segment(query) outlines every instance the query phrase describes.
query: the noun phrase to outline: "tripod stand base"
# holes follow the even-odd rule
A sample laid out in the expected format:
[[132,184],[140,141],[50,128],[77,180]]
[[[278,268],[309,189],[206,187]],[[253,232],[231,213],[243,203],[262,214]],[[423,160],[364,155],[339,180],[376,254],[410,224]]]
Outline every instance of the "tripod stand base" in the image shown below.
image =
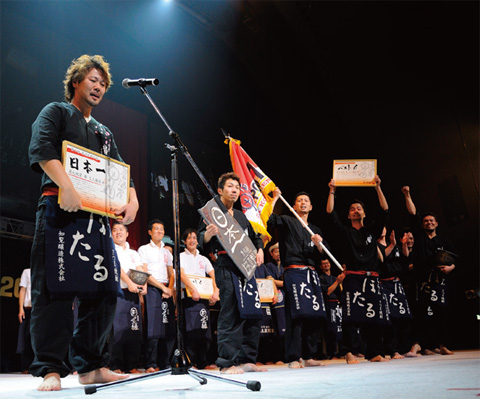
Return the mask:
[[196,380],[202,385],[207,384],[209,378],[214,379],[219,381],[236,385],[243,386],[252,391],[260,391],[261,387],[261,383],[258,381],[250,380],[246,382],[211,374],[190,368],[183,370],[176,370],[173,368],[169,368],[164,370],[143,375],[136,377],[103,384],[86,386],[84,389],[85,395],[93,394],[101,390],[110,388],[115,386],[132,383],[153,378],[160,377],[166,375],[176,375],[187,374]]

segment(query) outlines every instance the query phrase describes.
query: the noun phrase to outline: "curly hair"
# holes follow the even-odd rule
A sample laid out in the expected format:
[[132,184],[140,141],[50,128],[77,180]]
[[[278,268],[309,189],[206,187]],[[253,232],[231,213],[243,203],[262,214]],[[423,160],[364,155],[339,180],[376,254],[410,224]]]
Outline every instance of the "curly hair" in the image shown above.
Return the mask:
[[96,69],[101,73],[103,78],[104,78],[106,91],[113,83],[111,79],[110,66],[101,55],[93,55],[93,56],[85,54],[72,61],[66,73],[64,81],[64,95],[67,102],[71,102],[74,96],[75,92],[73,85],[74,82],[81,82],[92,68]]

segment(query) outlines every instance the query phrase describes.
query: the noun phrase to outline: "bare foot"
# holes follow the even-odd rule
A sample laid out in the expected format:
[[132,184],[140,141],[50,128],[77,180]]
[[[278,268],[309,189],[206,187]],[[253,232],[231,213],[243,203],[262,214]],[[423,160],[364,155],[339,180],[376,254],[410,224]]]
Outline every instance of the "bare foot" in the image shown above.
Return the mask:
[[38,386],[37,390],[40,391],[57,391],[61,390],[61,384],[60,375],[57,373],[48,373],[44,378],[43,382]]
[[238,367],[245,372],[264,372],[268,371],[268,369],[259,367],[256,365],[252,363],[247,363],[243,364],[238,366]]
[[428,349],[424,349],[423,351],[423,355],[427,356],[431,356],[436,355],[436,353]]
[[348,365],[349,364],[358,364],[359,362],[355,356],[350,352],[345,355],[345,359]]
[[312,367],[321,366],[325,366],[325,363],[322,362],[317,360],[311,359],[307,359],[309,360],[305,360],[305,367]]
[[418,343],[414,343],[416,344],[413,344],[410,350],[410,352],[414,352],[413,353],[421,355],[420,353],[422,349],[420,345]]
[[440,345],[439,348],[439,353],[442,355],[454,355],[454,352],[450,351],[449,349],[442,345]]
[[288,363],[288,367],[294,369],[304,368],[304,366],[303,362],[295,361]]
[[243,374],[244,372],[243,370],[236,366],[231,366],[231,367],[220,369],[220,373],[223,374]]
[[387,362],[390,360],[388,359],[387,359],[381,356],[382,355],[378,355],[374,357],[369,360],[371,362]]
[[79,383],[84,385],[100,383],[106,383],[125,379],[129,377],[129,375],[124,375],[118,374],[106,368],[101,368],[85,373],[79,374],[78,379]]
[[398,352],[395,352],[393,356],[391,357],[392,361],[394,359],[405,359],[405,356],[400,355]]
[[146,372],[144,373],[153,373],[159,371],[159,370],[158,366],[157,368],[150,367],[144,371]]

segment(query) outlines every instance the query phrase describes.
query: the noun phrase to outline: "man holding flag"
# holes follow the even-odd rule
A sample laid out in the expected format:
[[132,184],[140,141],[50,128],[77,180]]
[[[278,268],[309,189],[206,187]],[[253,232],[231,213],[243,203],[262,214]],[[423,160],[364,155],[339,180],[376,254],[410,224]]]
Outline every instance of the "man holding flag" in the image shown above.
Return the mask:
[[[286,294],[285,309],[286,324],[285,349],[285,356],[290,368],[299,368],[317,366],[324,366],[322,362],[314,359],[317,353],[318,342],[326,319],[326,311],[319,277],[315,268],[322,260],[324,255],[317,249],[322,240],[320,228],[308,222],[308,217],[312,207],[309,194],[301,191],[295,198],[293,209],[315,234],[311,235],[298,219],[289,215],[277,215],[273,213],[268,220],[268,230],[277,229],[279,238],[280,256],[285,271],[284,280]],[[282,194],[277,187],[274,191],[272,207]]]
[[[240,197],[243,212],[254,227],[255,231],[263,236],[264,242],[268,242],[271,237],[266,229],[278,228],[279,233],[280,257],[285,268],[286,310],[286,322],[287,328],[285,341],[286,347],[286,358],[291,368],[301,368],[305,366],[320,366],[324,364],[313,359],[317,351],[317,344],[326,314],[318,275],[314,268],[321,261],[323,249],[321,233],[320,229],[310,224],[309,229],[305,228],[311,207],[310,196],[306,193],[301,193],[296,197],[294,209],[291,209],[297,218],[289,216],[278,216],[272,213],[276,202],[281,196],[281,192],[275,185],[261,170],[241,147],[239,141],[227,136],[232,164],[234,172],[241,178],[241,193]],[[273,192],[273,199],[269,194]],[[315,247],[320,248],[320,253]]]

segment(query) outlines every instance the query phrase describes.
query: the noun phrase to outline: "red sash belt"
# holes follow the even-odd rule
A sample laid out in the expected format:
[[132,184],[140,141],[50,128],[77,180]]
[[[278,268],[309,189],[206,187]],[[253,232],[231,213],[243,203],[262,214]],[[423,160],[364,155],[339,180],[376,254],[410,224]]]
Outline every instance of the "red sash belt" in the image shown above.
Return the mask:
[[377,277],[379,276],[379,274],[378,272],[366,271],[351,271],[347,270],[346,273],[346,275],[351,274],[357,275],[361,275]]
[[315,271],[315,268],[311,266],[305,265],[289,265],[284,267],[284,270],[299,268],[308,268],[314,271]]
[[399,278],[395,277],[389,277],[391,278],[386,278],[380,280],[382,281],[399,281]]
[[58,196],[59,190],[58,188],[54,187],[44,187],[42,191],[42,195],[45,196]]

